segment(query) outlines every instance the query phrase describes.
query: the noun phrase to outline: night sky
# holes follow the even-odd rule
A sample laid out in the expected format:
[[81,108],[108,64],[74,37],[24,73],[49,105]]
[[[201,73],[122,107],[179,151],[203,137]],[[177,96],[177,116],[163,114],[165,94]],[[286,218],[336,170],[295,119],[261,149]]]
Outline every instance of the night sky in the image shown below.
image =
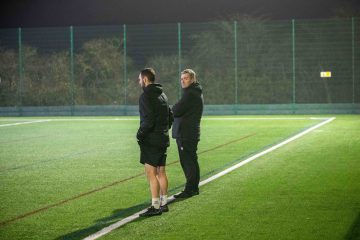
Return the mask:
[[359,15],[360,9],[360,0],[184,0],[180,1],[176,0],[31,0],[3,0],[1,4],[0,28],[21,27],[35,27],[81,25],[103,25],[157,23],[192,22],[210,21],[232,16],[237,14],[244,15],[260,16],[272,19],[309,19],[328,18],[337,15],[341,9],[347,13],[353,15]]

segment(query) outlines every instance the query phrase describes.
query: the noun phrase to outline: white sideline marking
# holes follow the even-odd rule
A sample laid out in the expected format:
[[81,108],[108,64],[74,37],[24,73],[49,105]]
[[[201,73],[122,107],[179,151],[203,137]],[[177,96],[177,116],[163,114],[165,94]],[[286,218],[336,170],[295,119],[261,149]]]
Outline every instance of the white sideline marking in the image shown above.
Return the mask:
[[[252,118],[246,117],[224,117],[226,118],[218,117],[203,117],[202,120],[325,120],[329,118],[321,117],[257,117],[250,117]],[[35,120],[38,121],[139,121],[138,117],[134,118],[55,118],[40,120]],[[32,119],[0,119],[0,123],[2,121],[25,121],[36,122]]]
[[202,120],[310,120],[325,120],[329,118],[325,118],[307,117],[292,117],[288,118],[284,117],[277,117],[271,118],[273,117],[266,118],[262,117],[256,118],[250,118],[246,117],[242,118],[220,118],[214,117],[216,118],[202,118]]
[[282,142],[259,153],[241,162],[210,177],[200,182],[199,186],[201,186],[210,182],[234,170],[252,161],[257,158],[258,158],[283,146],[290,142],[295,140],[318,128],[334,120],[336,118],[334,117],[331,118],[316,125],[294,136],[287,139]]
[[[139,118],[103,118],[105,119],[97,118],[63,118],[65,119],[59,118],[55,118],[51,119],[44,119],[44,121],[132,121],[139,120]],[[33,119],[0,119],[0,123],[2,121],[33,121]]]
[[[206,179],[200,182],[198,186],[202,186],[240,167],[252,161],[285,145],[297,139],[318,128],[334,120],[336,117],[332,117],[312,127],[307,129],[296,135],[287,139],[280,143],[248,158],[245,160]],[[97,239],[124,225],[138,218],[140,214],[146,211],[148,209],[144,209],[111,225],[110,225],[95,233],[83,239],[86,240],[92,240]],[[172,196],[168,199],[168,203],[174,201],[174,196]]]
[[90,119],[92,118],[85,118],[73,119],[69,118],[71,119],[49,119],[52,121],[136,121],[134,120],[139,121],[139,118],[108,118],[110,119],[105,118],[105,119],[96,118]]
[[20,122],[8,124],[1,124],[0,127],[14,126],[19,125],[27,124],[38,123],[44,122],[48,122],[51,120],[36,120],[36,121]]

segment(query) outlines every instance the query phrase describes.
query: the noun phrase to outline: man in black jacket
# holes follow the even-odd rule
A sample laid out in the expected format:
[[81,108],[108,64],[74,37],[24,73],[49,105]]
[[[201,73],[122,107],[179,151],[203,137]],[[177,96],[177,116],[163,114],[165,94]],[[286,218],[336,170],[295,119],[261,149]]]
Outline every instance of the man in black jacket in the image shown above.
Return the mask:
[[199,194],[200,169],[198,163],[197,148],[200,137],[200,123],[203,111],[203,104],[204,104],[201,84],[197,83],[195,71],[186,68],[181,74],[181,85],[183,89],[183,93],[181,99],[174,105],[172,109],[174,116],[174,122],[172,132],[172,137],[176,139],[180,160],[180,162],[186,178],[186,183],[185,188],[181,193],[174,196],[176,198],[187,198]]
[[171,126],[173,119],[172,113],[169,107],[167,97],[163,91],[161,85],[155,83],[155,71],[151,68],[146,68],[139,73],[139,84],[144,89],[139,99],[140,125],[136,137],[141,150],[140,163],[145,164],[145,170],[150,187],[152,199],[152,205],[143,213],[139,215],[145,217],[159,215],[168,211],[167,200],[168,181],[165,170],[166,160],[167,155],[166,152],[169,145],[169,136],[168,131]]

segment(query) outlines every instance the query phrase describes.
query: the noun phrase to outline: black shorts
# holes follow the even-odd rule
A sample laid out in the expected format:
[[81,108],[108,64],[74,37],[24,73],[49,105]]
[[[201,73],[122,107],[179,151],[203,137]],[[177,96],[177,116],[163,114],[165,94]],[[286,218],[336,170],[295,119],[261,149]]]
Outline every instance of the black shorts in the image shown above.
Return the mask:
[[150,165],[154,167],[164,166],[166,165],[167,151],[167,147],[163,148],[163,147],[150,146],[145,144],[141,144],[140,149],[140,163],[145,164],[145,163]]

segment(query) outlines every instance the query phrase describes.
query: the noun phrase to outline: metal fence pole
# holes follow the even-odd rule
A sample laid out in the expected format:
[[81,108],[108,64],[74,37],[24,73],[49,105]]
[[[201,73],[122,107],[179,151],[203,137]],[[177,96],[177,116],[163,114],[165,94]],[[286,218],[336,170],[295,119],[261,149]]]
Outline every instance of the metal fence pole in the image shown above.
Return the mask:
[[178,23],[178,72],[179,76],[177,80],[178,82],[178,99],[182,98],[181,97],[181,91],[180,80],[181,76],[182,66],[181,60],[182,56],[181,47],[182,49],[181,40],[181,23]]
[[126,107],[127,103],[127,50],[126,33],[126,24],[124,24],[123,27],[123,47],[124,55],[123,53],[124,69],[124,104]]
[[296,60],[295,38],[295,19],[292,19],[292,109],[293,113],[295,113],[296,95],[296,64]]
[[23,63],[23,57],[22,38],[22,29],[20,28],[18,28],[18,54],[19,54],[18,58],[18,62],[19,80],[19,85],[17,91],[17,105],[19,112],[20,117],[22,114],[22,110],[23,100],[22,102],[23,95],[22,97],[23,87],[24,72]]
[[71,104],[71,116],[75,115],[74,114],[74,107],[75,103],[74,98],[74,41],[73,26],[70,26],[70,90]]
[[234,21],[234,66],[235,64],[234,69],[235,79],[234,77],[235,83],[235,104],[238,104],[238,55],[237,38],[237,21]]
[[[352,24],[352,86],[352,100],[353,106],[355,103],[355,19],[356,18],[352,17],[351,26]],[[355,107],[353,107],[353,112],[355,109]]]

